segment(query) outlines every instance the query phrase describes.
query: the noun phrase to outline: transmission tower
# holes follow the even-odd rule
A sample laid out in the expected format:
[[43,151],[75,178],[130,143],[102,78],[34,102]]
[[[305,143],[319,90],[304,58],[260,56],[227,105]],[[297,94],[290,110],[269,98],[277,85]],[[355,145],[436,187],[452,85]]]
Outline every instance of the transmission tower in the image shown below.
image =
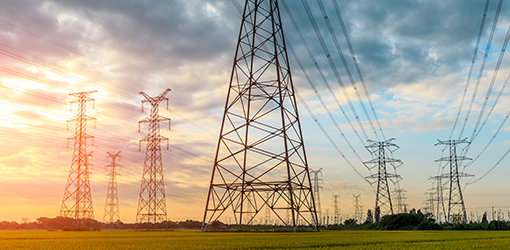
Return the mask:
[[117,152],[119,153],[114,154],[108,153],[107,159],[111,159],[111,163],[104,168],[110,171],[107,175],[109,178],[108,190],[107,191],[103,221],[107,224],[112,224],[120,219],[117,184],[117,176],[119,175],[116,171],[118,167],[122,167],[118,163],[117,165],[116,160],[120,155],[121,151]]
[[151,107],[150,115],[139,122],[139,131],[141,123],[148,123],[148,134],[139,142],[147,142],[145,154],[144,166],[141,183],[138,206],[136,219],[136,223],[155,223],[163,222],[167,220],[164,180],[161,149],[161,141],[167,141],[167,150],[168,148],[168,138],[164,137],[160,135],[160,121],[168,121],[170,126],[170,119],[159,116],[159,106],[162,101],[167,101],[167,109],[168,107],[168,99],[164,96],[171,90],[167,89],[158,96],[152,97],[143,92],[139,92],[147,99],[142,100],[142,113],[144,103],[149,103]]
[[[263,208],[268,206],[277,219],[289,230],[296,232],[298,225],[317,229],[317,216],[295,95],[289,64],[278,4],[278,0],[246,0],[231,77],[220,133],[204,215],[202,231],[209,230],[213,222],[232,213],[238,229],[247,226]],[[290,222],[283,220],[289,210]],[[278,177],[283,175],[287,178],[283,181]],[[247,213],[247,207],[251,208],[252,213]],[[269,198],[265,197],[265,192],[269,192]],[[247,198],[255,195],[255,200]]]
[[324,223],[322,217],[321,205],[320,198],[320,190],[323,189],[321,182],[323,182],[323,179],[319,178],[319,174],[322,174],[322,168],[315,170],[309,169],[310,173],[313,174],[313,185],[312,183],[314,197],[318,220],[318,225],[323,225]]
[[435,206],[434,210],[435,210],[436,221],[437,223],[441,223],[444,217],[444,221],[446,222],[447,220],[444,203],[444,195],[443,190],[444,188],[442,180],[448,176],[440,175],[438,176],[432,176],[428,179],[430,180],[434,180],[436,185],[435,196],[435,201],[434,199]]
[[[402,179],[400,175],[389,173],[387,171],[387,165],[391,166],[395,169],[402,165],[402,160],[387,157],[388,153],[391,154],[399,148],[396,144],[391,142],[396,138],[392,138],[381,142],[370,140],[368,139],[369,145],[365,146],[370,153],[377,156],[377,158],[371,160],[363,163],[370,169],[377,168],[377,173],[369,176],[365,177],[372,184],[377,183],[377,190],[376,194],[375,207],[375,212],[379,206],[380,211],[380,215],[379,217],[385,214],[394,214],[390,189],[388,181],[398,182]],[[376,220],[379,216],[375,216]]]
[[338,201],[339,195],[334,195],[333,197],[333,201],[334,219],[334,224],[340,224],[340,214],[339,199]]
[[60,211],[60,216],[62,217],[75,219],[77,224],[81,224],[86,220],[90,220],[94,219],[93,209],[89,177],[91,164],[89,162],[89,158],[93,154],[87,152],[87,139],[95,137],[87,134],[86,129],[87,128],[86,121],[96,119],[86,115],[86,102],[95,100],[88,96],[96,91],[88,91],[68,94],[77,98],[69,103],[78,105],[77,116],[66,122],[76,122],[74,136],[66,139],[74,141],[72,162],[69,173]]
[[353,200],[354,206],[354,219],[359,223],[363,223],[362,220],[362,206],[359,204],[361,203],[360,198],[361,194],[355,195],[353,193],[354,202]]
[[434,213],[434,211],[435,207],[434,202],[436,199],[435,194],[436,196],[435,188],[432,188],[428,190],[430,191],[424,193],[424,194],[426,197],[426,198],[424,202],[425,204],[422,210],[422,211],[424,214],[429,213]]
[[395,200],[396,209],[396,213],[406,213],[407,207],[407,202],[406,204],[407,197],[405,197],[405,193],[408,191],[403,188],[398,188],[398,187],[391,193],[393,193]]
[[449,163],[450,168],[450,172],[443,175],[444,178],[448,178],[450,187],[449,190],[448,213],[448,217],[447,218],[448,222],[451,222],[453,216],[460,216],[460,223],[467,223],[467,215],[466,211],[460,183],[460,178],[465,177],[473,177],[474,175],[464,173],[459,171],[459,166],[463,160],[473,160],[464,156],[457,156],[457,144],[469,144],[467,138],[460,140],[451,140],[443,141],[439,140],[434,146],[443,145],[449,148],[449,156],[440,158],[435,162],[445,161]]

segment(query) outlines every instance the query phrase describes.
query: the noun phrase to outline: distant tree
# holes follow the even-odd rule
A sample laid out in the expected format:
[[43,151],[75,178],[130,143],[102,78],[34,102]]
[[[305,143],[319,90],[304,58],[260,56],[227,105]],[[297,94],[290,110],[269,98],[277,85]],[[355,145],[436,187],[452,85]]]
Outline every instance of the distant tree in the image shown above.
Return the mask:
[[344,221],[344,225],[356,225],[357,223],[356,219],[347,219]]
[[487,212],[484,212],[483,216],[482,217],[482,223],[488,224],[486,223],[488,223],[487,216]]
[[366,224],[373,223],[373,215],[371,210],[369,209],[368,208],[367,215],[366,219],[364,223]]
[[30,219],[26,217],[22,217],[21,219],[23,224],[27,224],[29,220]]
[[412,208],[409,213],[412,214],[416,214],[416,209],[414,208]]
[[375,209],[375,222],[378,222],[380,219],[380,208],[378,205]]

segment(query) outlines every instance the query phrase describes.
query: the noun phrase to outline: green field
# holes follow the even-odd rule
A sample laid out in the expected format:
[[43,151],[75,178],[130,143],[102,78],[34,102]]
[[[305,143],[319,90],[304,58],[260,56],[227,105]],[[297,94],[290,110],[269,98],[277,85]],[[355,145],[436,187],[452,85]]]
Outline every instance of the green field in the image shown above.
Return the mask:
[[332,231],[289,233],[201,233],[197,231],[168,231],[164,232],[146,231],[111,231],[89,232],[21,231],[0,231],[0,248],[4,250],[9,249],[430,249],[510,249],[510,231]]

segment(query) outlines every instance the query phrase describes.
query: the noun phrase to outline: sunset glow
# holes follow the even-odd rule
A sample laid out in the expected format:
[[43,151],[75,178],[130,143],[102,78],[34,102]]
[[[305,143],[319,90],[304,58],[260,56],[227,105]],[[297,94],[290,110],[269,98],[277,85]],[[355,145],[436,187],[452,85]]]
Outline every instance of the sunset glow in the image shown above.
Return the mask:
[[[96,90],[87,104],[86,115],[97,119],[87,121],[87,133],[95,137],[87,141],[87,150],[93,152],[90,180],[95,219],[102,221],[107,189],[107,153],[121,152],[118,182],[121,222],[135,222],[146,144],[138,142],[147,134],[147,123],[137,124],[150,113],[148,104],[141,113],[142,91],[154,97],[169,87],[169,110],[162,101],[160,115],[171,119],[171,129],[167,121],[161,123],[161,135],[169,138],[169,151],[162,142],[162,152],[168,219],[175,221],[191,219],[202,221],[241,21],[239,10],[229,0],[183,1],[114,1],[8,0],[0,7],[0,220],[19,221],[25,216],[33,221],[40,217],[58,217],[73,155],[74,116],[78,110],[71,93]],[[442,147],[433,147],[438,139],[476,136],[469,148],[462,148],[468,157],[477,159],[474,163],[461,169],[476,176],[462,179],[467,212],[480,214],[494,207],[510,218],[509,158],[502,157],[509,148],[510,123],[506,123],[510,107],[510,88],[506,86],[510,72],[510,56],[505,54],[498,72],[496,66],[510,22],[510,3],[503,4],[490,50],[485,54],[496,7],[496,0],[490,6],[468,89],[464,92],[482,15],[484,1],[467,1],[463,11],[464,1],[338,1],[366,84],[367,94],[356,77],[356,85],[351,84],[319,8],[313,1],[309,2],[331,54],[326,55],[306,14],[299,1],[285,0],[294,18],[282,9],[282,20],[287,41],[292,47],[300,62],[289,52],[294,87],[307,106],[297,103],[310,169],[322,168],[323,190],[321,194],[322,210],[332,214],[332,198],[339,194],[341,217],[346,220],[354,215],[353,196],[360,194],[364,212],[375,205],[374,187],[361,177],[373,174],[357,157],[367,162],[374,157],[365,149],[366,141],[359,127],[363,127],[370,138],[376,140],[381,126],[386,139],[393,138],[400,148],[392,157],[402,159],[403,165],[396,170],[404,179],[398,184],[406,190],[408,208],[422,208],[427,197],[424,193],[434,185],[428,177],[440,174],[444,168],[434,161],[448,154]],[[337,19],[331,19],[353,76],[357,77],[353,61]],[[336,64],[345,89],[341,89],[328,60],[331,56]],[[316,117],[340,150],[334,148],[308,110]],[[332,2],[324,0],[329,17],[335,16]],[[350,146],[330,118],[329,111],[349,141]],[[367,96],[371,101],[379,120],[373,119]],[[483,57],[487,57],[485,69],[480,71]],[[308,56],[308,49],[314,55],[313,59]],[[307,81],[309,76],[316,90]],[[457,118],[461,103],[464,107]]]

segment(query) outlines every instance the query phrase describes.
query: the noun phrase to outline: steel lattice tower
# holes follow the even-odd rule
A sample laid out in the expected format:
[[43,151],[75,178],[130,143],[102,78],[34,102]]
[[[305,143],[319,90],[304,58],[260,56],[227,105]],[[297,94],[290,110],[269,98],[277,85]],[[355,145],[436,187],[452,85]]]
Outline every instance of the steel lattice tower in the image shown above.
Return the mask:
[[436,217],[436,221],[437,223],[441,223],[442,217],[444,217],[444,221],[447,221],[447,216],[445,211],[444,200],[443,188],[444,188],[442,180],[443,178],[444,180],[445,176],[441,175],[437,176],[432,176],[428,179],[431,180],[435,180],[436,184],[435,197],[434,201],[435,203],[435,209],[434,207]]
[[118,199],[117,178],[118,174],[116,170],[117,167],[121,167],[121,165],[117,164],[116,160],[120,155],[121,151],[117,152],[119,153],[113,154],[107,152],[108,156],[106,158],[111,159],[111,163],[104,168],[110,171],[107,175],[109,178],[109,182],[108,187],[105,204],[105,208],[103,217],[103,221],[108,224],[112,224],[119,220],[120,220],[119,203]]
[[[241,25],[220,133],[204,215],[202,231],[210,229],[213,222],[228,214],[232,214],[239,229],[251,223],[263,207],[269,207],[276,218],[288,229],[294,231],[301,225],[317,229],[317,217],[309,172],[295,95],[280,14],[277,0],[246,0]],[[284,220],[286,212],[290,211],[290,223]],[[269,199],[264,195],[269,191]],[[285,180],[281,180],[281,175],[285,176]],[[255,200],[247,198],[255,196]]]
[[392,192],[394,195],[396,208],[396,212],[399,213],[403,213],[407,212],[407,206],[408,204],[406,203],[407,197],[405,197],[405,193],[408,191],[403,188],[398,188],[398,187]]
[[340,224],[340,212],[339,199],[338,201],[339,195],[334,195],[333,197],[333,201],[334,219],[334,224]]
[[323,182],[323,179],[319,178],[319,174],[322,174],[322,168],[321,168],[317,170],[315,170],[309,169],[310,173],[314,175],[313,178],[313,185],[312,183],[313,192],[317,214],[318,220],[318,225],[322,225],[324,224],[322,216],[321,206],[320,197],[320,190],[323,189],[322,185],[319,183]]
[[362,207],[360,204],[360,198],[361,194],[355,195],[353,193],[354,202],[353,200],[354,206],[354,218],[359,224],[363,223],[362,220]]
[[149,103],[151,106],[150,115],[139,122],[139,131],[141,123],[148,123],[148,134],[139,143],[146,142],[147,144],[145,155],[144,166],[141,183],[138,206],[136,219],[136,223],[151,223],[156,224],[167,220],[167,216],[164,181],[164,177],[162,161],[161,144],[162,140],[168,142],[168,138],[164,137],[160,135],[160,121],[167,121],[170,123],[170,119],[159,116],[159,104],[163,101],[167,101],[167,109],[168,107],[168,99],[164,96],[172,89],[167,89],[157,97],[149,97],[145,92],[140,92],[146,99],[142,101],[142,113],[144,103]]
[[424,193],[424,194],[426,197],[425,201],[424,202],[424,206],[422,209],[422,211],[424,214],[429,213],[434,213],[435,206],[434,203],[436,199],[435,194],[436,194],[435,189],[436,188],[430,188],[429,191]]
[[[393,166],[394,170],[402,164],[402,161],[398,159],[389,158],[387,152],[392,153],[400,147],[391,142],[396,138],[392,138],[381,142],[371,140],[367,140],[370,144],[366,146],[367,150],[372,154],[377,156],[377,158],[371,160],[363,163],[370,169],[377,167],[377,174],[373,174],[364,178],[368,180],[373,179],[372,184],[377,183],[377,190],[376,194],[375,207],[374,211],[376,211],[378,206],[380,209],[380,216],[385,214],[394,213],[393,208],[389,183],[390,179],[394,179],[398,182],[401,178],[400,175],[389,173],[387,171],[387,165]],[[377,219],[379,217],[373,216]]]
[[86,102],[95,100],[88,96],[96,91],[88,91],[68,94],[77,98],[69,103],[78,105],[77,116],[66,122],[76,122],[74,136],[66,139],[74,141],[72,162],[68,177],[66,186],[60,211],[60,216],[77,220],[78,225],[84,221],[94,219],[94,217],[89,177],[90,173],[90,168],[89,157],[93,154],[87,152],[87,139],[94,137],[86,133],[87,128],[86,121],[96,119],[86,115]]
[[471,177],[475,175],[459,172],[459,166],[463,160],[473,160],[464,156],[457,156],[457,145],[466,143],[469,144],[467,138],[460,140],[451,140],[443,141],[439,140],[434,146],[443,145],[449,148],[449,156],[440,158],[435,162],[445,161],[449,162],[450,172],[442,175],[443,178],[449,179],[449,191],[448,212],[447,221],[451,223],[452,216],[461,216],[461,223],[467,223],[467,215],[466,211],[460,182],[460,178],[465,177]]

